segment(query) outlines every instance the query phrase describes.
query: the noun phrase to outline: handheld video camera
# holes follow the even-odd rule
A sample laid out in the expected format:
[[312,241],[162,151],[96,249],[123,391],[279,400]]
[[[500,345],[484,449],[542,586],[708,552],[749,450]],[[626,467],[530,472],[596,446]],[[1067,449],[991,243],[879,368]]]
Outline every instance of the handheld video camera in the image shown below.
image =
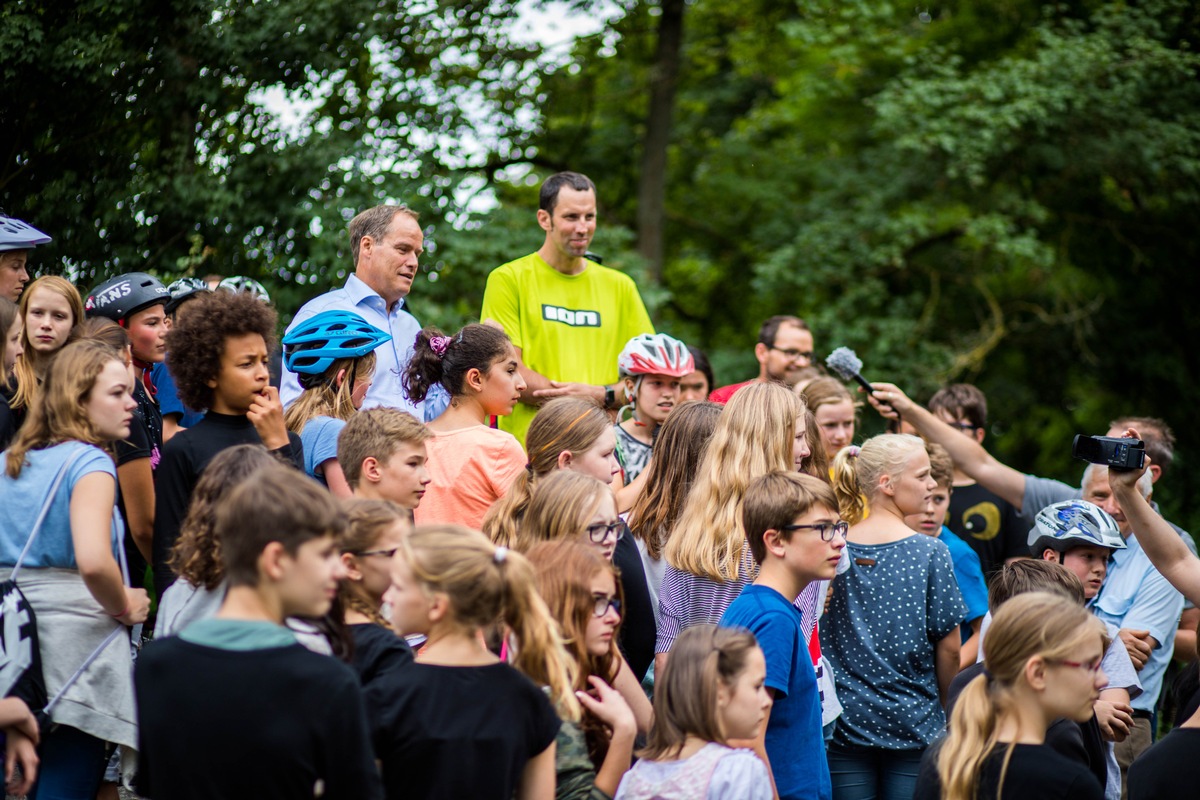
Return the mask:
[[1083,435],[1083,433],[1075,436],[1072,449],[1072,456],[1092,463],[1102,464],[1116,470],[1129,470],[1140,469],[1144,466],[1145,450],[1143,441],[1139,439]]

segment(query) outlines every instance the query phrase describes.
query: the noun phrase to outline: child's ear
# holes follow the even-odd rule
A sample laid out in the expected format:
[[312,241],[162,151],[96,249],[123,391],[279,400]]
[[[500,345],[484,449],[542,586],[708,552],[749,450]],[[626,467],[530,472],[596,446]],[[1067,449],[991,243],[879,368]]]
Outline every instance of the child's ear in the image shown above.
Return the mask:
[[371,482],[376,483],[380,481],[381,477],[381,466],[375,457],[369,455],[362,463],[361,473],[363,478]]
[[879,488],[885,495],[894,496],[895,492],[891,477],[890,475],[884,474],[879,481]]
[[335,388],[341,388],[346,376],[347,372],[345,368],[339,369],[334,378],[334,384]]
[[777,557],[783,557],[785,542],[781,531],[772,528],[765,531],[763,535],[763,544],[768,552]]
[[1046,662],[1042,656],[1037,655],[1030,658],[1026,663],[1023,671],[1026,680],[1029,686],[1036,691],[1043,691],[1046,687]]
[[570,469],[573,459],[573,455],[571,451],[567,450],[563,450],[558,456],[556,460],[559,469]]
[[340,557],[348,579],[353,580],[362,580],[362,573],[358,566],[357,558],[351,553],[342,553]]
[[449,598],[445,592],[435,592],[431,595],[428,613],[428,618],[431,623],[436,623],[448,618],[451,610]]
[[282,543],[275,541],[268,543],[258,557],[258,571],[260,576],[272,581],[278,581],[282,579],[286,570],[284,559],[289,558],[288,554]]
[[483,383],[483,373],[477,368],[470,368],[464,376],[464,386],[476,392],[481,392]]

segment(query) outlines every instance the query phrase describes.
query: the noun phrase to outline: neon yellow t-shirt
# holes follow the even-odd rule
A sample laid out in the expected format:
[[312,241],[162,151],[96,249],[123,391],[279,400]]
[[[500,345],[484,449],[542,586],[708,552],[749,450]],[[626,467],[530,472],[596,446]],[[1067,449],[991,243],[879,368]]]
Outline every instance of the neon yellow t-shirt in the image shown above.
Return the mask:
[[[563,275],[534,253],[493,270],[488,277],[480,318],[499,321],[515,346],[521,349],[525,365],[552,380],[588,383],[593,385],[612,384],[618,379],[617,359],[624,345],[636,335],[655,332],[634,281],[624,274],[589,261],[580,275]],[[520,402],[509,417],[500,417],[499,426],[522,441],[537,408]]]

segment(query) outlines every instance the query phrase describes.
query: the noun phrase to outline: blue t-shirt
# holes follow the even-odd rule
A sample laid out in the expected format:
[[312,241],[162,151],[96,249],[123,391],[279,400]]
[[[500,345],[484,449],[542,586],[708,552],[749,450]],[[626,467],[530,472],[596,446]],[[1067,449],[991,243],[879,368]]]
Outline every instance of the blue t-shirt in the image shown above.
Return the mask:
[[924,749],[943,735],[946,722],[937,684],[935,649],[938,642],[954,631],[965,618],[966,610],[958,588],[948,547],[937,538],[915,533],[898,541],[873,545],[847,543],[851,568],[836,578],[828,613],[821,618],[821,649],[832,665],[837,695],[844,709],[834,733],[834,745],[910,751]]
[[181,418],[178,424],[184,428],[192,427],[205,417],[203,411],[194,411],[186,407],[179,397],[175,382],[165,361],[153,364],[151,371],[151,378],[156,390],[155,398],[158,402],[160,411],[163,416],[170,414],[180,414]]
[[[0,556],[0,566],[14,566],[32,530],[50,487],[59,470],[71,455],[82,450],[82,454],[69,468],[50,507],[41,529],[21,568],[48,568],[77,569],[70,524],[70,500],[73,488],[83,477],[94,472],[104,472],[116,482],[116,469],[112,458],[98,447],[76,441],[71,441],[43,449],[29,451],[20,476],[15,480],[0,472]],[[110,509],[112,542],[120,541],[116,515]]]
[[301,431],[300,436],[303,448],[305,472],[319,481],[323,486],[327,484],[323,473],[318,474],[316,470],[328,460],[337,458],[338,437],[347,423],[341,419],[325,416],[318,416],[309,420]]
[[938,537],[949,548],[959,589],[966,608],[966,621],[963,626],[963,642],[971,636],[970,627],[966,623],[985,616],[988,611],[988,598],[986,582],[983,575],[981,562],[978,555],[970,545],[955,534],[948,527],[943,526]]
[[766,685],[777,692],[765,735],[765,746],[780,797],[830,800],[832,792],[822,733],[822,717],[820,697],[808,645],[804,636],[800,612],[786,598],[773,589],[752,584],[747,586],[726,610],[720,620],[720,626],[747,629],[756,636],[766,659]]

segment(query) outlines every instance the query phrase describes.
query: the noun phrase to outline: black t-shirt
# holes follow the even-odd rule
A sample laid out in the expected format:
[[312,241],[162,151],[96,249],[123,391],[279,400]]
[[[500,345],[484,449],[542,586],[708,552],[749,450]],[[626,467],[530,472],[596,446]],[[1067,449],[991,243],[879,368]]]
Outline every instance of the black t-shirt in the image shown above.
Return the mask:
[[377,718],[372,733],[376,756],[382,763],[385,792],[389,800],[404,798],[415,800],[511,800],[528,761],[554,743],[561,723],[545,693],[508,664],[454,667],[415,663],[403,669],[390,671],[378,677],[366,689],[367,704]]
[[1200,794],[1200,728],[1176,728],[1146,751],[1130,766],[1128,774],[1128,800],[1164,800],[1178,798],[1193,798]]
[[[1057,719],[1047,728],[1044,744],[1065,757],[1086,767],[1103,787],[1106,783],[1107,773],[1107,747],[1094,713],[1086,723],[1080,723],[1064,718]],[[984,663],[976,663],[959,672],[952,681],[947,692],[946,712],[949,719],[960,693],[972,679],[983,673]]]
[[0,451],[6,449],[16,434],[25,417],[24,409],[14,411],[10,406],[12,396],[15,390],[15,384],[11,381],[0,386]]
[[945,525],[954,533],[969,544],[979,557],[984,574],[988,578],[1003,565],[1007,558],[1030,555],[1028,544],[1028,527],[1022,522],[1019,512],[1006,501],[978,484],[954,486]]
[[[136,382],[133,389],[133,396],[137,405],[130,424],[130,436],[125,440],[120,440],[115,443],[116,462],[118,467],[140,459],[149,459],[151,470],[156,469],[159,463],[163,432],[162,417],[158,405],[141,382]],[[129,566],[131,583],[138,587],[143,586],[147,564],[131,535],[124,497],[118,484],[117,504],[120,515],[125,522],[124,545]]]
[[319,796],[327,800],[372,800],[382,797],[380,781],[372,757],[361,689],[352,669],[332,658],[309,651],[299,645],[247,651],[232,651],[202,646],[173,636],[149,643],[139,655],[134,671],[138,717],[139,753],[138,794],[157,800],[292,800]]
[[[1021,800],[1104,800],[1104,790],[1093,774],[1084,766],[1043,745],[1018,744],[1013,749],[1012,757],[1004,774],[1003,797]],[[937,755],[940,750],[940,744],[927,749],[922,759],[913,800],[941,800],[941,785],[937,770]],[[996,800],[1007,744],[1001,744],[985,759],[980,775],[976,800]]]
[[625,606],[622,610],[622,617],[618,645],[639,683],[653,661],[657,631],[647,580],[639,551],[632,535],[627,531],[617,543],[613,556],[613,564],[619,570]]
[[[154,583],[158,598],[177,578],[167,565],[172,548],[178,538],[181,525],[186,515],[194,488],[203,470],[216,455],[227,448],[243,444],[263,444],[255,426],[243,415],[227,415],[209,411],[201,421],[191,428],[181,430],[162,446],[162,460],[155,475],[156,497],[153,548]],[[303,452],[300,436],[289,431],[289,445],[272,452],[303,471]]]
[[413,653],[407,642],[392,631],[373,623],[361,623],[347,626],[355,644],[350,665],[359,676],[361,683],[365,686],[386,672],[396,669],[403,669],[413,663]]

